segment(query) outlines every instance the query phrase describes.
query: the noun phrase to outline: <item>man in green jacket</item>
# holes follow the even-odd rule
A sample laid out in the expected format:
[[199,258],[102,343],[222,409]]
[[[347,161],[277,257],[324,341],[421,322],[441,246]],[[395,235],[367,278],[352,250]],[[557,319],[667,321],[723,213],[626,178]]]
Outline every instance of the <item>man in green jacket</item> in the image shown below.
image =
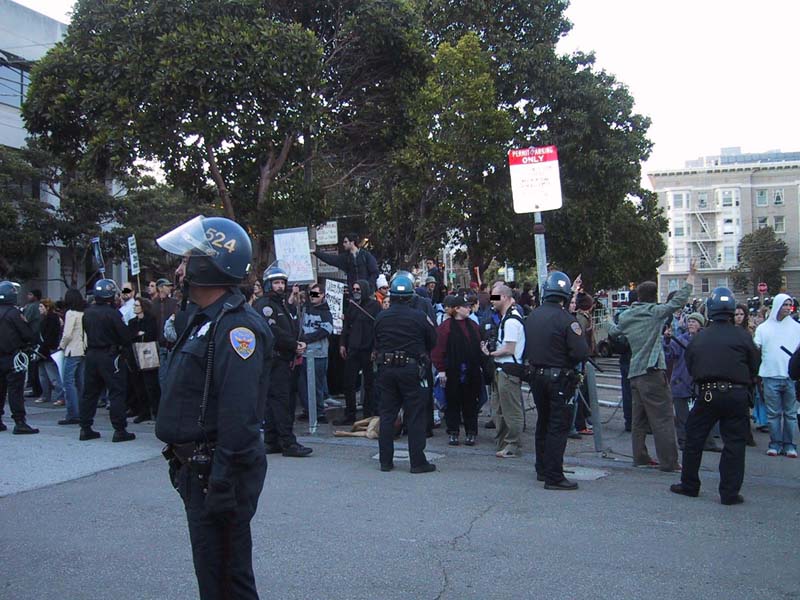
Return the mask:
[[[662,341],[662,330],[667,318],[685,305],[693,288],[696,265],[692,260],[685,285],[665,304],[657,304],[657,283],[650,281],[642,282],[637,288],[638,300],[619,317],[619,324],[612,327],[610,334],[621,332],[628,340],[632,354],[629,373],[632,393],[632,444],[634,465],[642,467],[657,466],[664,471],[680,471],[677,440],[674,422],[674,410],[669,385],[666,375],[666,364]],[[653,433],[658,461],[654,462],[647,451],[646,438],[648,423]]]

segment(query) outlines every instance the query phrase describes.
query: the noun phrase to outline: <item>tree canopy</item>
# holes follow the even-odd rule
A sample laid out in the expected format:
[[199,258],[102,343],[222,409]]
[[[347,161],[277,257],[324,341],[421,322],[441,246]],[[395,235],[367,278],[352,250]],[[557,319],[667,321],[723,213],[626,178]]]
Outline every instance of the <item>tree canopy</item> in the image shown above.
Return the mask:
[[[565,208],[544,215],[550,256],[570,272],[581,271],[587,285],[615,286],[657,265],[664,248],[658,241],[666,225],[654,203],[639,188],[641,162],[649,155],[648,119],[635,113],[629,91],[611,75],[595,68],[592,54],[557,55],[556,42],[569,32],[565,0],[334,0],[327,1],[197,0],[184,1],[79,0],[67,36],[36,65],[23,113],[28,127],[45,150],[59,157],[67,169],[98,181],[130,175],[140,159],[157,161],[164,168],[170,186],[244,224],[257,240],[257,260],[264,260],[273,228],[315,224],[332,217],[348,217],[363,228],[377,254],[397,268],[449,243],[460,249],[468,263],[483,272],[494,258],[523,266],[534,264],[532,215],[514,215],[506,157],[510,147],[558,145]],[[618,252],[620,240],[638,240],[637,252]]]
[[742,237],[738,246],[738,266],[731,270],[735,288],[750,295],[758,295],[757,287],[760,282],[767,282],[769,295],[781,292],[783,285],[781,271],[788,252],[788,246],[783,240],[777,237],[774,230],[770,227],[762,227]]

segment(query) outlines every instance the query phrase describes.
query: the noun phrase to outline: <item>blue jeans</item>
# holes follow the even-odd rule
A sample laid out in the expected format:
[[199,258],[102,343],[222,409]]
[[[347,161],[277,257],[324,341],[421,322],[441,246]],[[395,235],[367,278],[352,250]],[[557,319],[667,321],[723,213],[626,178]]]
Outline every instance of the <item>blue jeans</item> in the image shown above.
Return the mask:
[[[323,415],[327,375],[328,361],[328,357],[315,357],[314,362],[317,415]],[[309,359],[305,359],[300,370],[298,384],[298,393],[303,407],[308,411],[308,390],[306,366],[306,361]]]
[[65,357],[64,368],[64,384],[66,408],[66,419],[79,419],[79,399],[83,393],[83,356],[71,356]]
[[39,361],[39,376],[45,402],[64,400],[64,391],[60,373],[56,364],[52,359],[49,358]]
[[796,395],[794,382],[788,378],[763,377],[764,399],[770,433],[770,439],[769,448],[782,452],[798,449],[793,441],[794,431],[797,425]]
[[768,424],[766,409],[759,387],[756,385],[754,392],[754,406],[752,411],[754,423],[758,426],[764,426]]

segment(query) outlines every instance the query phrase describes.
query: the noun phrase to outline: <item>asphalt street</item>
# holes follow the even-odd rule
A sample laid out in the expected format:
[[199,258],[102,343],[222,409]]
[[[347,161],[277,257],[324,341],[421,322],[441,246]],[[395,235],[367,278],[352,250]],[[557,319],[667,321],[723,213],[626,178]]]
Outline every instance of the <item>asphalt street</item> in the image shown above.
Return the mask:
[[[309,599],[666,598],[741,599],[800,598],[800,567],[796,546],[800,529],[800,460],[765,457],[766,435],[757,433],[758,448],[748,448],[743,506],[721,506],[716,491],[718,454],[705,454],[701,497],[692,500],[667,491],[679,476],[631,467],[629,434],[623,431],[621,411],[603,408],[606,453],[595,454],[591,437],[569,442],[567,464],[581,484],[578,492],[546,492],[535,480],[531,451],[533,412],[529,413],[525,456],[517,459],[496,459],[488,430],[481,428],[477,447],[449,447],[441,429],[427,446],[439,470],[433,474],[411,475],[402,461],[392,473],[379,472],[376,441],[334,438],[328,425],[301,440],[315,449],[312,458],[270,457],[268,475],[253,527],[255,572],[261,598]],[[12,600],[188,599],[197,597],[185,518],[180,499],[170,486],[152,423],[131,426],[138,436],[134,442],[112,445],[107,413],[99,410],[100,441],[77,442],[77,428],[56,425],[64,410],[30,405],[30,422],[43,430],[38,436],[0,435],[0,598]]]

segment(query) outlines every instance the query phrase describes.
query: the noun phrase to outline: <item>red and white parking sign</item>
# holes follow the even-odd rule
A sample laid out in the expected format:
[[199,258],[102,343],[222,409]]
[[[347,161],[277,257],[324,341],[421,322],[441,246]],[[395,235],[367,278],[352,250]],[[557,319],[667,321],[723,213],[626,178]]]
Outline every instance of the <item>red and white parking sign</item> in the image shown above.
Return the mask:
[[557,150],[556,146],[546,146],[510,150],[508,154],[511,178],[514,212],[520,213],[538,212],[559,209],[562,205],[562,200]]

